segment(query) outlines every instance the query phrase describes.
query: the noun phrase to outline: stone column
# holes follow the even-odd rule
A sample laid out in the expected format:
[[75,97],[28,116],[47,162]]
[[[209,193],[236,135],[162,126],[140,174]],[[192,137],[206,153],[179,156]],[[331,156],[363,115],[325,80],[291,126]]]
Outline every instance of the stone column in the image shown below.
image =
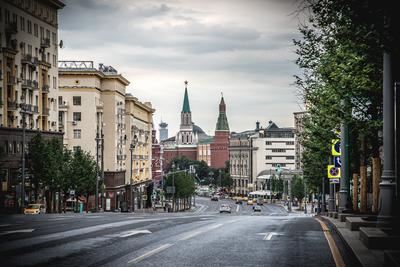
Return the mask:
[[383,141],[384,163],[380,186],[379,211],[378,219],[380,221],[391,218],[394,214],[394,203],[396,186],[394,164],[394,114],[394,85],[392,77],[391,54],[385,51],[383,57]]

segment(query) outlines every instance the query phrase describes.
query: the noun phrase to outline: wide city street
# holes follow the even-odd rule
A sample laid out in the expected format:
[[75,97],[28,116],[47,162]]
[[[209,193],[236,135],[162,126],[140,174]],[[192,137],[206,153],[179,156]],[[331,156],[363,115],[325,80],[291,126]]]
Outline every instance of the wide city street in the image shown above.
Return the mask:
[[[263,204],[261,212],[254,212],[251,205],[245,203],[238,205],[228,198],[213,202],[208,198],[196,198],[196,208],[193,212],[141,214],[137,213],[57,214],[35,215],[1,215],[0,220],[0,252],[3,266],[336,266],[334,258],[320,223],[315,217],[300,213],[288,213],[282,206],[273,204]],[[219,206],[223,203],[231,205],[232,214],[219,214]],[[342,249],[339,241],[339,249]]]

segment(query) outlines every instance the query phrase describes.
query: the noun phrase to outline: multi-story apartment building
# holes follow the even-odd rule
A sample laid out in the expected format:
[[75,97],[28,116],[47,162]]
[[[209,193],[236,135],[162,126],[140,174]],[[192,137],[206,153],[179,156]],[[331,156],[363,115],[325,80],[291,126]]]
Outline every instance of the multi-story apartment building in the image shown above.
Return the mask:
[[[27,130],[27,143],[39,130],[46,137],[53,137],[62,138],[62,135],[58,134],[58,107],[57,103],[58,89],[57,83],[58,73],[57,63],[58,57],[58,10],[64,7],[64,3],[58,0],[25,1],[9,0],[2,0],[0,8],[0,122],[1,131],[0,137],[3,149],[6,155],[0,161],[2,191],[7,199],[15,199],[17,169],[21,168],[20,164],[23,149],[21,145],[22,139],[22,133],[20,129],[25,125]],[[9,194],[14,194],[10,198]]]
[[253,170],[253,180],[256,181],[256,187],[260,188],[262,181],[260,181],[260,174],[264,174],[270,172],[272,173],[279,166],[283,169],[295,169],[295,145],[294,128],[279,128],[274,122],[270,121],[266,129],[259,129],[258,134],[252,137],[253,147],[258,148],[253,151],[253,162],[252,166]]
[[233,180],[233,193],[235,194],[246,195],[253,189],[251,185],[253,184],[252,169],[252,151],[253,149],[251,136],[255,135],[255,130],[244,131],[246,132],[236,133],[231,133],[229,144],[229,150],[230,172],[231,176]]
[[59,61],[60,94],[58,98],[59,106],[59,130],[65,132],[64,145],[72,150],[81,149],[90,153],[101,162],[101,168],[104,172],[104,182],[106,186],[106,197],[110,209],[120,208],[120,202],[126,199],[125,187],[126,165],[127,156],[126,151],[125,106],[125,91],[130,82],[120,74],[113,67],[100,64],[98,70],[94,67],[92,61]]
[[136,98],[129,94],[127,94],[125,100],[125,105],[126,111],[125,122],[127,131],[126,138],[125,154],[133,156],[131,157],[130,156],[126,158],[126,165],[129,170],[132,163],[132,171],[126,172],[125,177],[125,183],[129,185],[132,180],[136,193],[134,195],[136,208],[147,207],[150,199],[146,197],[151,195],[152,188],[149,186],[152,182],[152,164],[151,160],[152,156],[152,118],[155,111],[152,107],[151,103],[147,102],[143,103]]

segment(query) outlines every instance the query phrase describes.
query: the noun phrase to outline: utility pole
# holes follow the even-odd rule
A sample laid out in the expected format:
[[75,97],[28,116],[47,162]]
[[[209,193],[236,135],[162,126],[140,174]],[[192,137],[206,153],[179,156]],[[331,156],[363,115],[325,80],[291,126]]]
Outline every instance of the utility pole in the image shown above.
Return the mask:
[[220,191],[222,187],[221,173],[222,171],[220,168],[219,170],[219,177]]
[[134,202],[133,187],[133,152],[136,146],[137,141],[137,135],[134,135],[132,141],[131,139],[130,149],[129,147],[130,153],[130,173],[129,186],[130,194],[129,192],[130,200],[130,208],[131,212],[134,212],[135,208]]
[[[339,213],[345,212],[348,208],[349,200],[349,152],[348,154],[349,148],[348,125],[345,118],[343,119],[341,127],[341,157],[340,155],[341,163],[341,175],[340,179],[339,202]],[[342,105],[345,112],[348,110],[348,105],[346,100],[342,100]]]

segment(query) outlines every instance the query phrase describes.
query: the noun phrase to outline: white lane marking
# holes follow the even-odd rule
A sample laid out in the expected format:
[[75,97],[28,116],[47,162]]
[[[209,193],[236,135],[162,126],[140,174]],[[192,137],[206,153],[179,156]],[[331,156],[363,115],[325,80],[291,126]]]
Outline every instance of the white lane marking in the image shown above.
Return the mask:
[[119,237],[126,237],[139,234],[143,233],[144,234],[148,234],[152,233],[148,230],[129,230],[131,231],[127,231],[120,234]]
[[239,212],[240,207],[241,206],[237,205],[236,212]]
[[281,235],[283,234],[273,232],[269,232],[271,233],[268,233],[268,235],[265,235],[263,239],[264,240],[271,240],[273,236],[276,236]]
[[161,246],[154,249],[150,251],[149,251],[142,255],[127,262],[127,264],[136,263],[146,258],[151,256],[168,248],[174,245],[175,244],[166,243],[168,244],[161,245]]
[[213,225],[199,229],[200,230],[189,231],[191,232],[186,233],[180,238],[177,240],[182,241],[187,240],[198,235],[207,231],[221,227],[224,224],[215,224]]
[[0,233],[0,235],[4,235],[16,233],[29,233],[34,231],[36,229],[21,229],[19,230],[13,230]]
[[12,225],[10,224],[1,224],[0,227],[6,227]]

